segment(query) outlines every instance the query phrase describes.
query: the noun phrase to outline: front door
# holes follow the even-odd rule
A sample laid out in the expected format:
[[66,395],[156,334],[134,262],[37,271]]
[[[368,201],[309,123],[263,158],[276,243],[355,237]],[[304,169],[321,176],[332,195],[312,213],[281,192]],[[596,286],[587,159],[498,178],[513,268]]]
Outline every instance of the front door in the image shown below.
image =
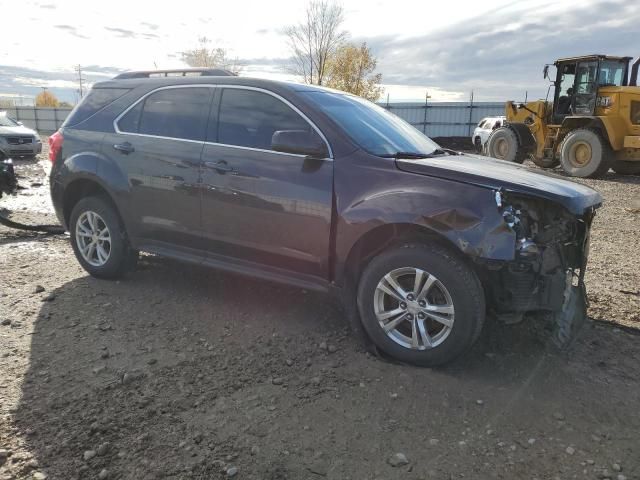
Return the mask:
[[173,87],[161,89],[145,97],[135,105],[117,122],[118,132],[107,136],[105,143],[106,154],[118,163],[121,171],[127,173],[130,195],[130,210],[133,214],[134,233],[143,243],[148,241],[190,248],[201,246],[200,203],[200,163],[213,89],[205,87]]
[[556,83],[557,87],[554,102],[554,123],[561,124],[565,117],[573,114],[573,105],[576,67],[576,63],[566,63],[558,66],[558,77]]
[[209,255],[224,254],[242,260],[327,279],[333,184],[333,163],[331,159],[309,159],[302,155],[277,152],[270,149],[273,133],[280,130],[305,130],[316,133],[309,121],[282,99],[268,92],[254,89],[225,87],[218,95],[217,121],[211,120],[207,143],[203,152],[203,183],[202,222],[204,233],[209,240]]

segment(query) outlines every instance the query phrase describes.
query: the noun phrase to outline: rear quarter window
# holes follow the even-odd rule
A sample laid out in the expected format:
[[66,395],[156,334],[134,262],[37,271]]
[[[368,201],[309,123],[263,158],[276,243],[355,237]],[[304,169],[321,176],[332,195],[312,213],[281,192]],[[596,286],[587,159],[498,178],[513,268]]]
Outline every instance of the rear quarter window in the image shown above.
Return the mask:
[[63,126],[71,126],[76,125],[86,120],[128,92],[130,89],[116,88],[93,88],[72,111],[64,122]]

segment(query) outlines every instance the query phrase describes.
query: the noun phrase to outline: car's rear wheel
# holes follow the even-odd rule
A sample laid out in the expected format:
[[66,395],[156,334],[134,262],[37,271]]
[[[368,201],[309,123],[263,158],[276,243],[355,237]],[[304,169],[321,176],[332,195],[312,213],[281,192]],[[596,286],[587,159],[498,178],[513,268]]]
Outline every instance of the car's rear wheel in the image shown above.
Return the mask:
[[493,131],[487,140],[486,147],[488,155],[494,158],[517,163],[522,164],[527,156],[525,152],[521,150],[519,142],[515,132],[510,128],[504,126]]
[[483,151],[483,146],[480,137],[475,137],[474,141],[474,145],[476,153],[481,154]]
[[126,272],[134,268],[138,257],[138,252],[130,247],[124,227],[115,209],[109,200],[103,196],[82,198],[74,207],[71,214],[69,225],[72,246],[77,259],[83,268],[94,277],[110,279],[119,278]]
[[608,144],[597,131],[580,128],[572,131],[565,136],[560,147],[560,162],[564,171],[571,176],[582,178],[595,178],[603,175],[609,170],[611,152]]
[[478,337],[485,317],[485,307],[483,290],[477,276],[457,255],[438,245],[410,244],[384,252],[373,259],[365,269],[360,279],[358,291],[358,307],[364,328],[376,346],[389,355],[402,361],[423,366],[434,366],[449,362],[469,348]]

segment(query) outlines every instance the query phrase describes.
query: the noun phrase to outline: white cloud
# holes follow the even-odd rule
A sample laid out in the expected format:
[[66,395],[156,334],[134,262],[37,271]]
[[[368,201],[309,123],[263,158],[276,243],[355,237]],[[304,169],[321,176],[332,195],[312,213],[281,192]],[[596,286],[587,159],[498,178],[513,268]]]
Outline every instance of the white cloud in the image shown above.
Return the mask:
[[[355,41],[367,41],[377,55],[386,90],[392,101],[421,100],[427,89],[434,100],[466,99],[472,88],[480,99],[492,100],[533,89],[546,90],[538,75],[542,64],[562,55],[598,52],[636,54],[620,51],[633,43],[623,35],[631,22],[640,17],[640,6],[635,2],[617,2],[614,6],[599,0],[494,0],[483,4],[469,0],[438,2],[407,0],[343,0],[346,18],[345,27]],[[230,56],[248,60],[242,74],[280,80],[296,79],[282,67],[289,53],[281,28],[303,18],[306,0],[238,0],[223,2],[203,2],[199,0],[181,0],[177,6],[174,2],[115,0],[107,2],[88,2],[84,0],[0,0],[0,11],[8,17],[22,20],[3,23],[4,48],[0,49],[0,65],[32,70],[33,78],[21,73],[12,80],[0,72],[0,91],[6,91],[6,85],[75,89],[73,67],[78,64],[90,66],[85,73],[93,81],[112,76],[116,70],[182,67],[178,52],[193,47],[200,36],[207,36],[215,43],[230,50]]]

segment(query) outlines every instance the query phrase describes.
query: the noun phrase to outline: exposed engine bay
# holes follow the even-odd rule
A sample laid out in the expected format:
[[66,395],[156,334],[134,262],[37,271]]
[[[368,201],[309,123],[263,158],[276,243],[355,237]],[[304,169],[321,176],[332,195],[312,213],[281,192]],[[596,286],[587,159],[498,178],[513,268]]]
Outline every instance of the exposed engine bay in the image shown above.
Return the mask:
[[507,321],[515,323],[520,320],[526,311],[547,311],[553,315],[558,327],[554,340],[563,345],[573,336],[573,331],[586,319],[586,295],[584,283],[584,275],[588,253],[589,231],[596,208],[588,210],[582,217],[575,216],[558,204],[542,199],[495,191],[496,205],[507,225],[516,235],[514,261],[488,263],[486,269],[489,306]]

